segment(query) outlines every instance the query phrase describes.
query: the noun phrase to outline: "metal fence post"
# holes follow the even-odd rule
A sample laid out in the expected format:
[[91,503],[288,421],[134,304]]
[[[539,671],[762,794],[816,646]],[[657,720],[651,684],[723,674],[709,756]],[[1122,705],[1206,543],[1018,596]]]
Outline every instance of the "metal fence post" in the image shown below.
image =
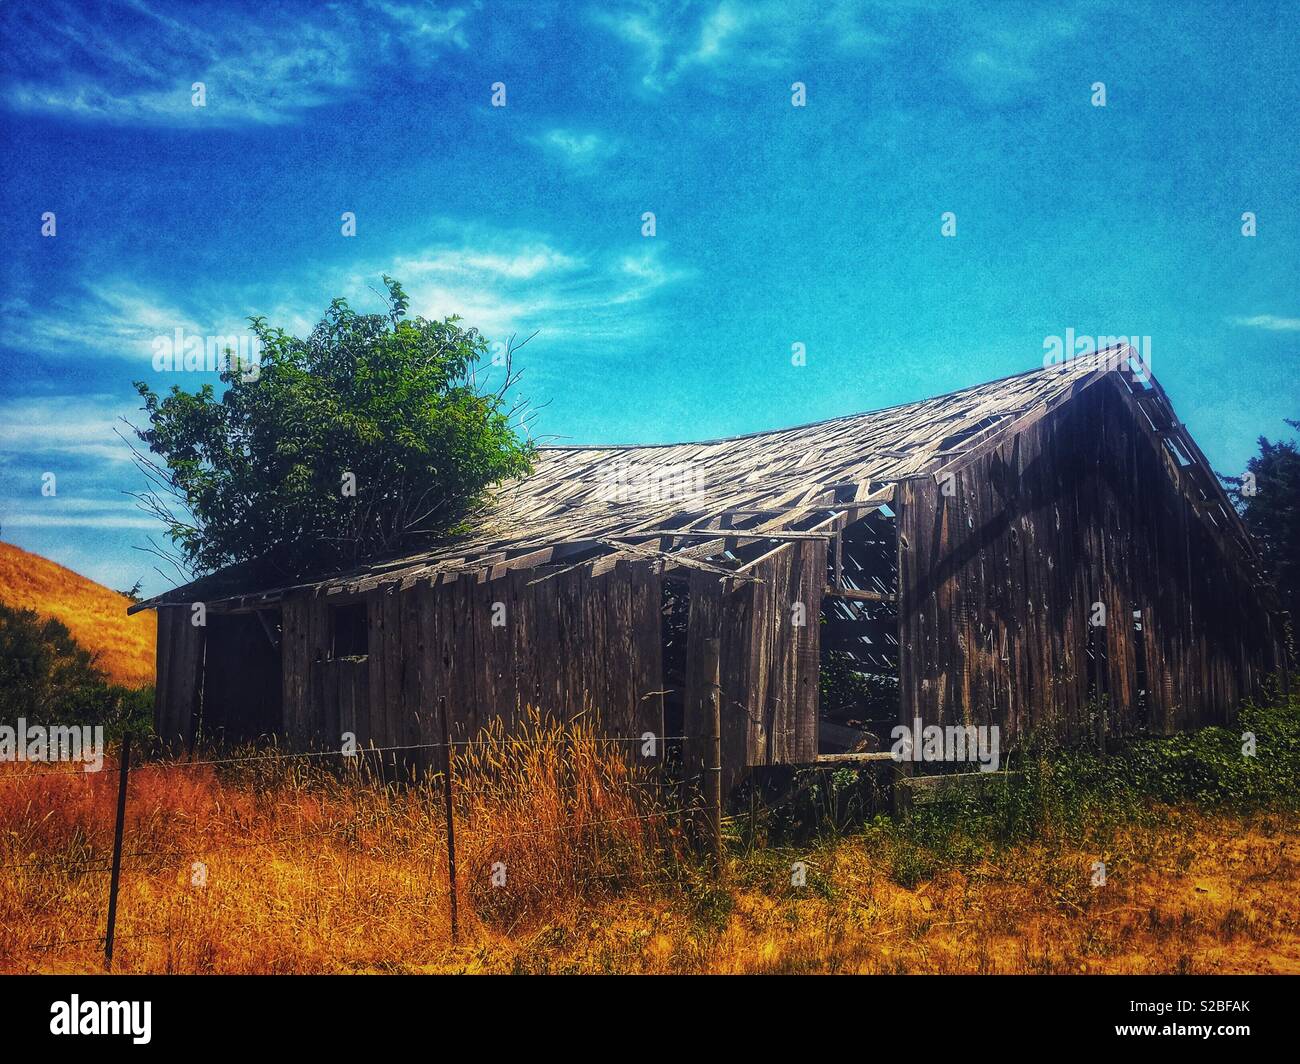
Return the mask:
[[125,813],[130,758],[131,736],[129,731],[124,733],[120,753],[119,778],[114,839],[105,943],[105,970],[111,972],[114,942],[117,902],[120,875]]
[[722,830],[722,803],[721,715],[720,711],[721,695],[717,666],[720,659],[720,640],[709,640],[709,655],[714,667],[713,681],[710,685],[708,699],[709,726],[708,761],[705,772],[705,794],[708,831],[708,843],[712,853],[715,881],[721,881],[723,874],[724,864]]
[[458,942],[458,907],[454,820],[454,749],[451,744],[446,696],[440,696],[440,718],[443,744],[446,758],[445,767],[445,783],[444,787],[450,909],[451,934],[453,943]]

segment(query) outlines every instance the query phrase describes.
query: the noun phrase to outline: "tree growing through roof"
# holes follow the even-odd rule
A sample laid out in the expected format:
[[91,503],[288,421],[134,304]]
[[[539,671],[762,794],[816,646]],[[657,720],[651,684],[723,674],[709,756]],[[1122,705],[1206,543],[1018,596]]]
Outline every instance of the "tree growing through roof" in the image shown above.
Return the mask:
[[[1293,625],[1300,612],[1300,449],[1294,441],[1272,441],[1261,435],[1258,441],[1260,453],[1247,462],[1247,478],[1218,474],[1226,490],[1258,544],[1265,565],[1279,593],[1283,608],[1290,613]],[[1300,429],[1300,420],[1285,420],[1294,429]]]
[[505,345],[494,390],[479,380],[478,365],[490,350],[484,337],[454,316],[436,322],[408,315],[409,299],[397,280],[385,276],[387,312],[361,315],[339,297],[305,340],[268,325],[264,316],[249,318],[260,345],[260,363],[228,365],[220,376],[227,389],[219,397],[208,383],[191,394],[175,386],[163,397],[136,381],[150,425],[134,431],[154,458],[136,448],[137,461],[153,484],[136,499],[163,522],[185,573],[204,574],[234,563],[249,563],[260,577],[285,578],[351,565],[457,532],[493,484],[530,471],[535,447],[519,434],[525,407],[506,398],[518,378],[511,368],[514,343]]

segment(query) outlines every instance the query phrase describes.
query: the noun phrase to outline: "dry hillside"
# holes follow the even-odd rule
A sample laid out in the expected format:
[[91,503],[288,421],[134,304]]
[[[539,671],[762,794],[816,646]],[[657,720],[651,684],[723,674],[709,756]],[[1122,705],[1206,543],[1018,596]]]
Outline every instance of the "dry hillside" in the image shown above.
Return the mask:
[[151,611],[128,617],[125,611],[131,602],[124,596],[47,559],[7,543],[0,543],[0,601],[10,606],[30,609],[63,622],[80,645],[98,655],[98,664],[113,681],[135,688],[154,684],[156,618]]

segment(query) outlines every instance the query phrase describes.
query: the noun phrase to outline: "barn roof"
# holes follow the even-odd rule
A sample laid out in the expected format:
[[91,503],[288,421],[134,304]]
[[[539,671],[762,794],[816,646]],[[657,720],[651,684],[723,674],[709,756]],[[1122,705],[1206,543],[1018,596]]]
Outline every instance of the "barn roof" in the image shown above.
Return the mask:
[[410,554],[285,587],[251,587],[244,568],[236,566],[133,606],[131,610],[198,601],[240,609],[275,601],[286,591],[310,587],[333,594],[355,593],[390,582],[456,578],[470,572],[482,579],[509,568],[589,565],[598,573],[623,558],[655,558],[669,567],[703,568],[723,574],[743,574],[747,562],[779,542],[830,534],[827,529],[889,504],[897,481],[942,473],[1035,421],[1109,373],[1130,381],[1127,346],[923,400],[798,426],[709,441],[655,445],[542,447],[533,474],[501,487],[471,523],[470,533]]

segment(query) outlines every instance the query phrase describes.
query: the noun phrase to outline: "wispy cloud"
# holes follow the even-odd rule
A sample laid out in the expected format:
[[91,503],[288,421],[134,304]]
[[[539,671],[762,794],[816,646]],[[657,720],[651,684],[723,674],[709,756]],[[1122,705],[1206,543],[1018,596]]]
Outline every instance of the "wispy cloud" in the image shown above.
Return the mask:
[[[432,2],[407,4],[378,0],[368,0],[365,7],[376,12],[388,20],[389,26],[381,26],[380,31],[388,45],[399,43],[409,51],[430,45],[437,46],[450,43],[461,49],[467,48],[469,44],[466,33],[467,11],[463,8],[440,9]],[[401,33],[395,38],[391,28],[397,28]]]
[[794,74],[810,55],[879,53],[894,44],[909,46],[919,37],[932,40],[955,76],[967,84],[974,94],[994,101],[1038,79],[1043,51],[1072,37],[1081,25],[1071,10],[1079,3],[1066,4],[1063,10],[1017,5],[1014,19],[1001,10],[957,9],[934,0],[765,0],[742,4],[729,0],[703,6],[658,4],[646,1],[614,11],[603,8],[592,12],[592,22],[622,42],[634,55],[644,88],[662,92],[694,71],[717,77],[734,77],[750,68],[792,68]]
[[[599,10],[593,13],[593,21],[620,39],[638,54],[642,68],[642,83],[649,89],[659,90],[676,81],[689,69],[708,66],[728,56],[740,33],[762,15],[757,8],[740,6],[725,0],[697,18],[690,18],[653,5],[618,11]],[[756,53],[749,53],[750,60],[757,58]]]
[[[163,530],[160,521],[140,510],[137,502],[123,490],[137,485],[132,480],[122,479],[122,488],[98,487],[113,478],[98,469],[93,475],[80,477],[62,474],[57,482],[58,494],[41,495],[38,482],[21,486],[11,477],[6,477],[6,489],[0,509],[0,525],[6,532],[16,529],[56,529],[60,528],[138,530],[157,533]],[[97,486],[91,494],[84,484],[90,480]]]
[[[211,284],[200,290],[172,294],[173,286],[108,276],[70,287],[50,303],[14,298],[0,306],[11,325],[5,344],[39,362],[52,363],[78,359],[121,360],[131,377],[160,380],[154,370],[155,345],[164,340],[170,352],[176,329],[189,338],[233,340],[248,336],[247,317],[261,313],[272,324],[300,336],[308,335],[333,296],[345,295],[358,309],[375,305],[385,272],[398,278],[408,290],[413,312],[432,318],[456,314],[490,338],[540,331],[546,337],[577,345],[652,333],[661,320],[630,309],[688,275],[671,263],[663,242],[646,242],[633,253],[591,250],[565,246],[541,233],[442,223],[443,238],[313,275],[308,284],[297,271],[257,286]],[[103,437],[104,422],[90,408],[82,426],[57,415],[58,400],[41,400],[42,407],[28,411],[6,408],[0,447],[34,417],[49,428],[40,437],[52,442]],[[104,456],[115,455],[110,436]],[[81,400],[67,399],[69,411]]]
[[0,456],[12,457],[18,455],[44,459],[73,458],[127,464],[131,461],[131,451],[116,434],[116,430],[126,430],[120,419],[136,414],[139,404],[121,396],[66,394],[62,395],[18,398],[0,402]]
[[[119,0],[95,6],[57,2],[28,9],[8,4],[0,14],[0,30],[11,45],[22,44],[9,64],[0,99],[13,110],[115,125],[195,126],[278,125],[291,121],[305,111],[343,97],[361,81],[360,69],[372,64],[428,62],[447,48],[466,48],[465,10],[373,0],[359,9],[329,5],[262,7],[245,12],[206,8],[203,17],[181,21],[164,8],[139,0]],[[206,99],[201,108],[192,101],[193,84],[202,83]]]
[[639,55],[643,68],[642,81],[649,87],[658,87],[660,70],[669,41],[667,31],[659,26],[657,15],[652,9],[615,11],[598,9],[592,13],[594,24],[607,30],[626,44]]
[[1240,316],[1228,319],[1232,324],[1243,327],[1256,328],[1271,331],[1300,331],[1300,318],[1293,318],[1281,317],[1269,314],[1244,317]]
[[1062,10],[1032,7],[1017,10],[1012,20],[972,18],[963,23],[965,36],[962,47],[955,49],[956,65],[955,73],[970,87],[973,95],[989,104],[1006,102],[1018,96],[1043,77],[1045,58],[1054,49],[1066,46],[1080,31],[1083,23]]
[[60,394],[19,398],[0,402],[0,525],[5,531],[74,529],[161,532],[158,520],[140,510],[131,494],[147,486],[122,435],[131,436],[126,422],[145,423],[138,401],[122,395],[92,394]]
[[431,246],[397,258],[386,268],[378,264],[351,278],[352,291],[363,292],[384,269],[401,279],[411,295],[413,310],[429,318],[456,313],[490,337],[503,338],[512,333],[541,332],[543,337],[577,346],[648,333],[658,328],[658,319],[627,311],[627,305],[644,301],[687,275],[687,271],[669,264],[664,244],[649,246],[634,255],[590,252],[557,246],[555,241],[536,234],[500,231],[476,227],[455,241]]
[[555,128],[540,135],[531,137],[530,141],[552,157],[578,170],[588,170],[614,156],[619,148],[614,141],[596,132],[577,132],[569,129]]
[[427,274],[473,273],[483,275],[483,280],[488,281],[493,277],[514,280],[526,280],[545,274],[554,274],[574,270],[584,265],[580,260],[541,243],[490,250],[472,247],[444,248],[431,250],[421,255],[396,259],[394,269],[401,277],[416,277]]
[[6,513],[2,520],[6,528],[38,528],[42,529],[59,528],[132,529],[159,532],[161,528],[159,521],[141,513],[124,512],[115,514],[79,514],[66,512],[61,504],[52,504],[46,513],[33,509],[27,509]]
[[4,343],[39,360],[82,359],[121,360],[144,372],[152,365],[156,342],[161,338],[171,341],[178,329],[187,337],[236,337],[248,334],[247,314],[233,297],[227,297],[223,305],[211,304],[180,307],[168,296],[137,281],[112,276],[87,282],[44,302],[15,298],[5,303],[9,326]]
[[725,1],[703,18],[692,46],[679,56],[671,72],[671,76],[675,77],[688,68],[696,66],[707,66],[724,57],[740,33],[751,20],[752,10],[738,7]]

